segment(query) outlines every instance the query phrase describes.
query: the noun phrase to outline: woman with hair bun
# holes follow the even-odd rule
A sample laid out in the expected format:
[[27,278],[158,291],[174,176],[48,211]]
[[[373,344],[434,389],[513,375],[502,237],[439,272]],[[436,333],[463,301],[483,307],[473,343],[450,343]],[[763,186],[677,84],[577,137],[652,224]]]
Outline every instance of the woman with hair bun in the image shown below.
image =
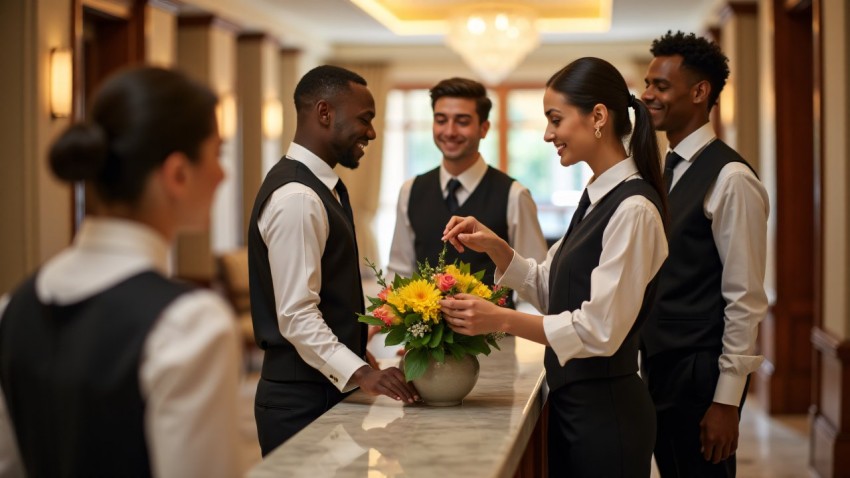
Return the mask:
[[178,232],[203,230],[208,227],[211,202],[223,175],[218,159],[220,143],[215,116],[216,97],[206,88],[175,71],[142,66],[111,76],[95,96],[88,121],[70,126],[53,144],[48,155],[54,175],[67,182],[84,181],[92,199],[92,213],[86,217],[72,245],[50,260],[0,304],[0,476],[116,476],[227,477],[240,476],[237,409],[240,345],[232,313],[223,300],[210,291],[197,290],[166,278],[170,249]]
[[[553,246],[542,265],[518,255],[501,239],[473,218],[452,217],[443,236],[457,247],[486,252],[497,266],[496,283],[510,287],[546,314],[542,316],[504,309],[464,293],[441,302],[445,319],[455,332],[472,335],[502,330],[546,345],[545,362],[550,408],[548,434],[549,476],[650,477],[651,458],[656,434],[655,411],[647,388],[638,375],[639,332],[653,299],[658,272],[668,253],[665,231],[666,198],[655,135],[646,106],[629,93],[623,76],[607,61],[590,57],[576,60],[559,71],[547,82],[543,104],[548,123],[543,140],[553,143],[565,168],[585,161],[593,172],[564,238]],[[635,114],[634,132],[628,113],[631,107]],[[627,153],[622,140],[632,132]]]

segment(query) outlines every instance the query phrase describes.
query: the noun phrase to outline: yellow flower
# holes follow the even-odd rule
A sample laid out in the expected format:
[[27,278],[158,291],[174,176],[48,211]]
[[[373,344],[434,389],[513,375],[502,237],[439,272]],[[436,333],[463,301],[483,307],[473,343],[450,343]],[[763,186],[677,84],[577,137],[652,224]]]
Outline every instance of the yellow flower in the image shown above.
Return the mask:
[[463,293],[470,291],[471,287],[475,287],[475,285],[478,281],[473,275],[463,273],[454,265],[450,265],[446,267],[445,272],[452,275],[456,280],[456,284],[459,291]]
[[400,311],[408,309],[421,315],[423,321],[433,320],[435,322],[439,321],[440,315],[440,305],[441,293],[433,284],[425,280],[420,279],[412,281],[405,286],[393,292],[386,300]]
[[480,282],[478,283],[471,292],[471,294],[481,297],[485,299],[490,299],[492,295],[492,290],[486,285]]

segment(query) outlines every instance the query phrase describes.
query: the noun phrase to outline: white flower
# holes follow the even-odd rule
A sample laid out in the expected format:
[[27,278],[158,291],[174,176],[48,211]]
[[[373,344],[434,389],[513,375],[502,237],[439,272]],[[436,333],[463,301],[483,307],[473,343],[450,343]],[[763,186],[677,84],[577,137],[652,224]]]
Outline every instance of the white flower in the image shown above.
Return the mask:
[[430,332],[431,328],[430,325],[422,323],[417,323],[412,325],[412,326],[408,328],[408,332],[415,337],[418,338],[424,337],[425,333]]

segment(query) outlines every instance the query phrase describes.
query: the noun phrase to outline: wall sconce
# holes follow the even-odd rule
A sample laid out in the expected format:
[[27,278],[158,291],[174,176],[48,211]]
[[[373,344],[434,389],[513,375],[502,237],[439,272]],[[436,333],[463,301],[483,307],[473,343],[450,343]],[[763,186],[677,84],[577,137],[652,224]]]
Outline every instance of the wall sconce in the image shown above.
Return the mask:
[[219,101],[216,107],[216,115],[218,123],[220,137],[224,140],[228,140],[234,137],[236,132],[236,107],[234,95],[230,93],[225,93],[220,96]]
[[281,102],[276,98],[270,98],[265,101],[263,105],[263,133],[266,139],[275,139],[279,137],[283,130],[283,111]]
[[54,118],[65,118],[70,117],[72,110],[73,84],[72,55],[70,49],[54,48],[50,53],[49,77],[50,81],[49,101],[51,116]]

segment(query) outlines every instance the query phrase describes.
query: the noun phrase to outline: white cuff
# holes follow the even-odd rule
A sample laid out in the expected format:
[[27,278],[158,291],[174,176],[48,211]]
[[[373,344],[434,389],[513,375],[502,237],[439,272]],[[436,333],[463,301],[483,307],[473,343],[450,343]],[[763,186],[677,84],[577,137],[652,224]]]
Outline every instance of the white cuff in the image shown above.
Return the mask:
[[360,357],[348,348],[343,346],[338,349],[319,370],[331,383],[344,393],[356,388],[356,385],[349,384],[351,376],[361,367],[368,364]]
[[575,357],[584,347],[583,343],[577,334],[572,322],[572,315],[568,312],[556,315],[547,315],[543,317],[543,322],[544,332],[551,348],[552,348],[558,358],[560,365],[563,366],[571,358]]
[[508,287],[515,290],[519,290],[523,287],[530,268],[529,262],[514,250],[514,255],[507,269],[502,273],[497,269],[494,274],[495,284],[502,286]]
[[713,401],[718,403],[730,405],[737,407],[740,405],[741,400],[746,383],[747,376],[741,376],[729,373],[725,373],[721,371],[718,382],[716,387]]

